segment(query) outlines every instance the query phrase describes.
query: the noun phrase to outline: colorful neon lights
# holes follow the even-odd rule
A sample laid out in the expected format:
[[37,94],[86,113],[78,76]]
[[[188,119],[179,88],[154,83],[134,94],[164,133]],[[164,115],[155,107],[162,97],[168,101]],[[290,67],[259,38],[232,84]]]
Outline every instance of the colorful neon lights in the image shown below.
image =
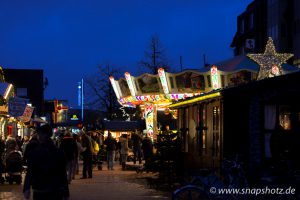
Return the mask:
[[187,93],[183,94],[173,94],[161,95],[163,94],[157,95],[146,95],[136,96],[132,96],[121,98],[119,99],[119,103],[120,101],[122,105],[127,103],[131,103],[137,105],[141,104],[144,102],[148,102],[155,103],[159,104],[169,102],[172,100],[174,100],[176,101],[192,97],[200,95],[200,93]]
[[221,93],[219,92],[214,92],[216,93],[212,93],[210,94],[204,95],[188,100],[181,102],[175,103],[167,107],[172,108],[177,107],[190,104],[204,100],[217,97],[221,96]]
[[145,108],[144,113],[146,122],[146,126],[147,132],[150,136],[151,138],[154,132],[154,106],[156,105],[149,103],[145,103]]
[[132,79],[130,73],[126,72],[125,75],[126,80],[131,94],[133,96],[137,95],[135,93],[135,92]]
[[211,74],[212,86],[214,90],[217,89],[219,89],[219,84],[218,71],[216,66],[214,64],[211,68]]
[[169,94],[169,90],[166,77],[165,72],[163,68],[159,68],[161,69],[158,69],[158,74],[160,78],[161,83],[163,88],[163,90],[165,94]]
[[120,99],[120,95],[117,89],[117,88],[114,77],[112,76],[109,77],[109,78],[112,86],[117,98]]

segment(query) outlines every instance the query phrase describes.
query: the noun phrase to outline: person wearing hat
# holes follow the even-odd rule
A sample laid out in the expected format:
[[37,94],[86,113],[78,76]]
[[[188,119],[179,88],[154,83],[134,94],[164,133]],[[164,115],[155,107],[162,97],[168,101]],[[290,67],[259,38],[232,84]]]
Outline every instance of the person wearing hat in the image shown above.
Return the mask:
[[23,192],[25,199],[29,199],[30,195],[31,187],[33,191],[33,200],[65,200],[69,199],[69,191],[66,171],[65,158],[63,151],[57,148],[54,144],[51,138],[52,134],[52,129],[50,125],[46,124],[38,128],[37,133],[38,144],[32,149],[27,160],[28,166],[23,188]]

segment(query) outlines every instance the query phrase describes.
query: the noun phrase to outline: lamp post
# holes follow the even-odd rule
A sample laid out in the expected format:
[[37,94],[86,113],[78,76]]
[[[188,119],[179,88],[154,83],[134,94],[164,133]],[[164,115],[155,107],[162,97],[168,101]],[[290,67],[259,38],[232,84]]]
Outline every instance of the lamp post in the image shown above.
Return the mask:
[[84,87],[83,83],[84,85],[83,77],[82,79],[79,83],[78,81],[78,106],[82,107],[81,108],[81,117],[83,123],[84,120],[84,90],[83,85]]

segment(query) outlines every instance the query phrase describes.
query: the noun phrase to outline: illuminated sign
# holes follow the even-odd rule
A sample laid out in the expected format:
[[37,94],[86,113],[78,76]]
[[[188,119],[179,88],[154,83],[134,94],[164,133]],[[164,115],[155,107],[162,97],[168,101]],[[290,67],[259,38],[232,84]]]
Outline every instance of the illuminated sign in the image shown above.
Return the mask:
[[131,77],[131,75],[127,72],[126,71],[125,76],[131,95],[134,96],[135,96],[135,92],[133,84]]
[[73,121],[78,120],[79,120],[79,119],[76,114],[72,115],[71,121],[72,120],[75,120]]
[[112,85],[112,86],[117,98],[119,99],[120,97],[120,95],[117,89],[117,88],[114,77],[112,76],[109,77],[109,78]]
[[211,68],[211,75],[212,85],[213,89],[218,89],[219,87],[218,71],[216,66],[214,64]]
[[158,69],[158,74],[160,78],[161,83],[163,88],[163,90],[165,94],[169,94],[169,90],[166,77],[165,72],[163,68],[159,68],[161,69]]

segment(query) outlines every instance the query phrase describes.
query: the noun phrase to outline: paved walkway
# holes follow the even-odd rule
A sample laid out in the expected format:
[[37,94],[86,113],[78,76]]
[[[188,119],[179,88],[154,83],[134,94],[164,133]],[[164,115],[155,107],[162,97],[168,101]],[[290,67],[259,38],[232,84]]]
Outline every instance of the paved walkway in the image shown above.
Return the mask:
[[[115,170],[109,172],[104,164],[103,169],[104,170],[100,171],[95,168],[93,172],[93,179],[79,179],[81,175],[76,175],[76,179],[69,185],[71,197],[70,200],[99,200],[103,199],[112,200],[164,200],[169,200],[171,195],[169,193],[165,193],[151,189],[147,186],[145,178],[147,176],[151,176],[154,174],[138,174],[134,171],[122,171],[120,165],[115,165]],[[18,200],[23,199],[22,192],[22,185],[11,185],[5,184],[0,186],[0,199],[11,200]]]

